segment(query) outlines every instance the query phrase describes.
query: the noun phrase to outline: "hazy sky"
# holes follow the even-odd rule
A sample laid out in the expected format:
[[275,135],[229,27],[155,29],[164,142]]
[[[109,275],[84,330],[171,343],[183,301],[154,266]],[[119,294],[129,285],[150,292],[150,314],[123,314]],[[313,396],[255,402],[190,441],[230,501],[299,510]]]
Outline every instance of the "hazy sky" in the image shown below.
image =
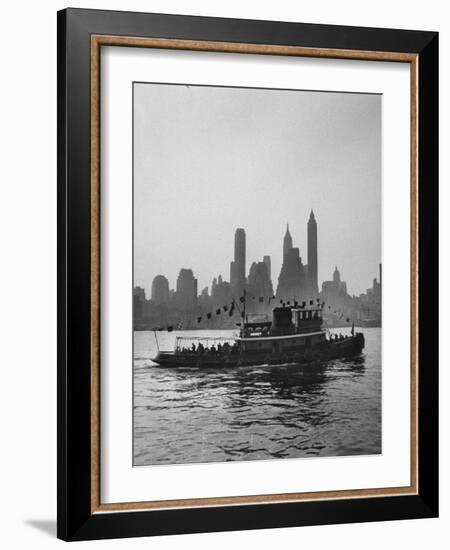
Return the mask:
[[303,263],[307,263],[307,222],[312,207],[318,224],[318,268],[319,284],[330,279],[336,263],[350,294],[363,292],[371,285],[381,259],[381,95],[172,85],[136,83],[134,89],[134,284],[144,287],[150,297],[152,279],[158,274],[165,275],[174,289],[180,268],[192,268],[198,280],[199,293],[218,273],[229,281],[229,269],[233,254],[235,228],[244,227],[247,240],[247,273],[252,261],[261,261],[264,254],[272,257],[272,278],[275,291],[282,260],[282,241],[288,222],[295,246],[299,247]]

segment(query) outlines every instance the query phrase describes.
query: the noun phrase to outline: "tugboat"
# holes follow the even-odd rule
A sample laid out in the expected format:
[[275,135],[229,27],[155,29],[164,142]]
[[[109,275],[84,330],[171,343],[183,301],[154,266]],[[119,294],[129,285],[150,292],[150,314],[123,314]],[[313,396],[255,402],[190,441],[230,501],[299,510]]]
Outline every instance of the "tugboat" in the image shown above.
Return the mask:
[[316,361],[355,356],[361,353],[365,344],[363,333],[355,333],[353,324],[350,336],[332,335],[323,325],[322,310],[324,304],[313,304],[307,305],[304,301],[301,306],[287,306],[273,308],[273,321],[249,321],[243,313],[243,322],[237,335],[231,338],[214,337],[196,338],[176,337],[174,352],[159,351],[153,360],[159,367],[224,368],[244,366],[298,364],[310,363]]

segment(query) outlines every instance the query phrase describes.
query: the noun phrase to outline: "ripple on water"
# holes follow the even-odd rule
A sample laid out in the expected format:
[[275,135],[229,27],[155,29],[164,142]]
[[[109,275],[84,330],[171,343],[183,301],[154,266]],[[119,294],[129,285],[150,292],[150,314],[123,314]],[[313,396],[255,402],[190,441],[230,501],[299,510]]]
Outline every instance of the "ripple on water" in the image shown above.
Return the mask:
[[[272,458],[284,458],[376,454],[381,452],[381,330],[372,328],[364,329],[366,344],[365,353],[359,358],[347,361],[339,360],[304,366],[290,365],[231,368],[226,370],[166,369],[155,367],[152,359],[156,354],[155,341],[147,331],[136,332],[134,336],[134,465],[207,462],[223,462],[233,460],[266,460]],[[160,349],[171,349],[176,333],[169,333],[161,338]]]

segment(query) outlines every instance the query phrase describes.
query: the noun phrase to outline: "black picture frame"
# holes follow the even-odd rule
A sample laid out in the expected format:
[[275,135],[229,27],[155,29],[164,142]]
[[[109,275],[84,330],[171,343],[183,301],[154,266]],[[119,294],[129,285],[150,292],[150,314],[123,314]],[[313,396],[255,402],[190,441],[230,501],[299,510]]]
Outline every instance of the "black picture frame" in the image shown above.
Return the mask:
[[[267,528],[436,517],[438,513],[438,33],[430,32],[184,16],[77,9],[58,11],[58,371],[58,511],[57,536],[65,540],[79,540]],[[418,491],[415,495],[239,505],[93,513],[91,500],[93,479],[91,447],[91,362],[92,352],[91,329],[91,158],[90,137],[91,125],[90,72],[92,35],[108,35],[287,46],[373,52],[400,52],[417,55],[418,103],[417,130],[418,164],[418,335],[419,339],[418,402]]]

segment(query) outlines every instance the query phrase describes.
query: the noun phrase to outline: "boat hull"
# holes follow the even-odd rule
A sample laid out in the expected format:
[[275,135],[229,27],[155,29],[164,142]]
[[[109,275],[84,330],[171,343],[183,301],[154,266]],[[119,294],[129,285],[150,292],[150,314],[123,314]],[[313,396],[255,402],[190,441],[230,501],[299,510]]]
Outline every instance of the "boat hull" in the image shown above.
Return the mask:
[[158,367],[175,368],[226,368],[265,365],[298,364],[305,364],[317,361],[351,357],[360,354],[364,347],[364,336],[361,332],[353,336],[342,340],[328,340],[320,345],[305,350],[275,353],[239,352],[224,353],[172,352],[160,352],[153,360]]

